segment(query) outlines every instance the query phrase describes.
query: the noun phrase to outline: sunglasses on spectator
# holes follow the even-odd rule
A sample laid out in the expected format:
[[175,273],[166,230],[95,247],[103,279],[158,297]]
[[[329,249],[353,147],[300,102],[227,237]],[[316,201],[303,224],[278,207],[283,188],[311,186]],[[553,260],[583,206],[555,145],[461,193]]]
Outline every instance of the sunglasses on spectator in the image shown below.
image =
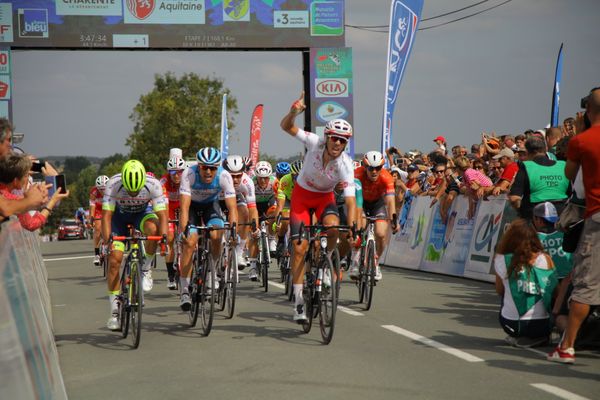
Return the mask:
[[443,170],[435,170],[434,172],[437,174],[444,173],[445,171],[445,169],[441,169]]
[[382,171],[380,170],[384,167],[383,166],[371,167],[373,166],[369,166],[367,167],[368,171],[372,172],[377,171]]
[[171,175],[181,175],[183,174],[183,170],[170,170],[167,172]]
[[205,165],[200,165],[201,170],[206,171],[210,170],[211,171],[215,171],[219,168],[217,166]]
[[338,142],[342,144],[346,144],[347,143],[347,139],[341,137],[333,136],[329,136],[329,138],[333,143]]

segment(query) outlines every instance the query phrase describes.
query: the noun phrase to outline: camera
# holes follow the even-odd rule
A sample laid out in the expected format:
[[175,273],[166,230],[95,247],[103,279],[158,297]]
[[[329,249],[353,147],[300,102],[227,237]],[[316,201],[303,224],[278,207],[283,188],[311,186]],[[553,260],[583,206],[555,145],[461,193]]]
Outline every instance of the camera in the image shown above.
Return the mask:
[[45,160],[36,160],[32,163],[31,170],[33,172],[41,173],[42,171],[42,167],[44,167],[46,162]]
[[580,103],[580,107],[583,109],[585,109],[587,108],[587,104],[590,98],[591,94],[595,91],[600,89],[600,87],[596,87],[592,89],[591,89],[589,94],[581,99]]

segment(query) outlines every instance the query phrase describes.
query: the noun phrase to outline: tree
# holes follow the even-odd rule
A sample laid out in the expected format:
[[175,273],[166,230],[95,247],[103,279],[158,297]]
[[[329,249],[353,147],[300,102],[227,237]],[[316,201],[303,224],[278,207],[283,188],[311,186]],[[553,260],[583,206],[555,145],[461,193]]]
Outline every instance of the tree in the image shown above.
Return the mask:
[[[127,159],[127,157],[120,153],[116,153],[112,155],[103,159],[99,167],[98,175],[106,175],[110,177],[119,172],[115,172],[111,174],[106,172],[108,171],[112,172],[115,168],[109,168],[109,165],[114,164],[118,164],[122,165]],[[119,170],[120,172],[120,167]]]
[[82,156],[77,156],[75,157],[67,157],[64,162],[64,167],[63,172],[65,176],[67,183],[71,183],[76,181],[80,172],[87,167],[91,165],[91,163],[86,157]]
[[154,90],[142,96],[130,117],[134,124],[134,129],[128,138],[126,143],[131,149],[130,157],[142,161],[148,170],[158,175],[165,169],[169,149],[173,147],[182,148],[185,158],[195,154],[199,148],[207,146],[219,147],[222,100],[223,94],[228,93],[227,103],[228,125],[230,130],[235,127],[231,116],[237,114],[237,101],[224,86],[222,79],[206,77],[202,78],[193,73],[185,74],[179,79],[169,72],[164,75],[155,75]]
[[74,199],[79,208],[80,207],[88,208],[89,202],[89,191],[91,187],[95,185],[95,180],[98,175],[97,166],[91,165],[79,172],[78,179],[74,183],[74,184],[71,188],[70,197]]

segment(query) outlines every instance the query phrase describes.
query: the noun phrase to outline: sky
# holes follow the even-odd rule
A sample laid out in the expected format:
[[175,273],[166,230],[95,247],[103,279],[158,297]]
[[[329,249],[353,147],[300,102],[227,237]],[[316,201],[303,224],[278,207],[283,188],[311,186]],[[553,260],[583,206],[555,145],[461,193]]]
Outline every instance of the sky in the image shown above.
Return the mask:
[[[412,149],[433,150],[433,137],[444,135],[450,145],[469,145],[480,140],[481,131],[517,135],[527,129],[541,129],[549,123],[556,58],[560,44],[565,43],[560,105],[560,120],[579,112],[580,99],[593,87],[600,86],[600,24],[596,23],[600,12],[600,0],[515,0],[488,12],[438,28],[418,32],[399,92],[392,128],[392,143],[404,151]],[[152,90],[155,75],[170,71],[179,76],[188,72],[221,78],[237,99],[239,113],[235,118],[236,128],[230,132],[230,154],[248,152],[250,115],[256,104],[265,104],[261,151],[278,158],[297,154],[301,146],[280,129],[279,122],[303,88],[300,52],[202,52],[36,51],[13,51],[13,120],[17,132],[26,133],[21,147],[27,152],[41,157],[53,155],[104,157],[118,152],[128,153],[125,141],[134,127],[129,117],[140,96]],[[353,48],[354,78],[354,127],[357,152],[361,153],[379,148],[384,95],[387,35],[346,28],[346,46]],[[346,0],[346,23],[354,25],[383,25],[389,22],[389,0]],[[428,18],[473,4],[476,0],[425,0],[422,18]],[[478,7],[448,17],[422,22],[420,28],[450,20],[501,2],[492,0]]]

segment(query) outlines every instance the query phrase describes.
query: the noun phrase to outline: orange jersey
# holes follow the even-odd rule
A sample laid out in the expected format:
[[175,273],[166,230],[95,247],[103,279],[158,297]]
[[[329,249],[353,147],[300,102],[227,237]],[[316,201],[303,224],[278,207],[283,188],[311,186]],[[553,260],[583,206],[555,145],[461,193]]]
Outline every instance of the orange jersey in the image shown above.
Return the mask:
[[360,180],[362,184],[362,190],[363,200],[366,202],[374,202],[386,195],[395,195],[395,190],[393,178],[389,171],[382,169],[377,180],[373,182],[367,175],[366,167],[362,166],[354,170],[355,178]]

